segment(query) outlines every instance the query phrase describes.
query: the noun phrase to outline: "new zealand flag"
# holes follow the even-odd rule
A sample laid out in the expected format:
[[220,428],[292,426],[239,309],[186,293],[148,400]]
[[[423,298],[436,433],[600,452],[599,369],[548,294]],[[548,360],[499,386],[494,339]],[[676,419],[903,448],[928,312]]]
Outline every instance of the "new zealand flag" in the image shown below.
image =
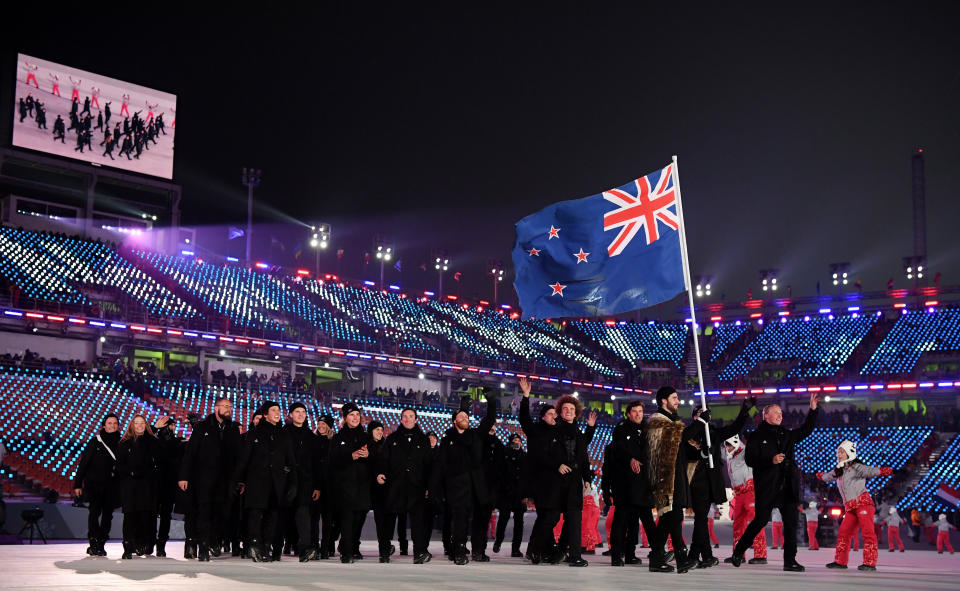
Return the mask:
[[516,224],[517,239],[512,253],[516,274],[515,286],[524,318],[547,318],[608,316],[652,306],[671,299],[685,289],[679,234],[680,222],[677,210],[677,197],[673,169],[674,163],[660,170],[649,174],[621,187],[585,198],[557,203],[523,219]]

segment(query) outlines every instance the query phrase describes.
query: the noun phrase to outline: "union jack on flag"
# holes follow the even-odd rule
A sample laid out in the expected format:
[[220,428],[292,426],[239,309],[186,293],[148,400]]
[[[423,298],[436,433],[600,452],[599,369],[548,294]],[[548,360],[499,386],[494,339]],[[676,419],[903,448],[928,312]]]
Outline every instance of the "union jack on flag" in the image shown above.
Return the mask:
[[673,184],[673,163],[663,169],[655,187],[651,192],[651,174],[635,180],[636,196],[622,189],[611,189],[602,193],[604,199],[618,206],[615,210],[608,212],[604,215],[604,231],[620,228],[619,233],[607,248],[609,257],[620,255],[641,228],[645,231],[646,244],[650,245],[661,237],[657,223],[662,223],[674,230],[679,230],[679,222],[675,212],[668,208],[676,206],[676,196]]
[[[517,290],[524,318],[586,317],[612,315],[647,307],[669,300],[685,289],[680,239],[679,189],[676,184],[676,164],[672,163],[622,186],[584,198],[556,203],[524,218],[516,224],[517,239],[513,251]],[[643,239],[636,237],[643,230]]]

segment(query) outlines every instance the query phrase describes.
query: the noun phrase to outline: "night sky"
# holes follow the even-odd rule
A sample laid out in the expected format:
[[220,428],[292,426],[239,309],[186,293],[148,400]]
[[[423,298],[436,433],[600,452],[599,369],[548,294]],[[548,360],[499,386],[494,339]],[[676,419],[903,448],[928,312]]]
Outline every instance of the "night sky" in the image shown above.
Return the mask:
[[[246,188],[239,183],[241,166],[262,168],[264,181],[257,191],[260,251],[270,262],[314,266],[309,247],[298,261],[292,255],[307,242],[306,230],[290,220],[329,222],[333,227],[333,244],[320,263],[324,269],[363,279],[375,279],[380,269],[361,265],[375,234],[385,235],[398,251],[403,273],[388,270],[386,278],[410,291],[436,288],[436,273],[419,271],[431,248],[445,248],[462,277],[461,295],[493,296],[485,262],[492,256],[509,264],[514,222],[553,202],[599,193],[659,168],[678,154],[693,274],[713,275],[714,299],[741,300],[749,287],[759,293],[758,268],[778,268],[795,296],[815,294],[818,280],[828,292],[828,263],[847,260],[867,291],[883,289],[888,278],[906,288],[900,258],[912,253],[910,156],[919,146],[925,150],[927,177],[928,265],[944,284],[960,284],[960,248],[954,234],[960,218],[960,22],[953,3],[794,4],[768,3],[742,8],[735,3],[696,4],[662,3],[614,11],[572,2],[377,6],[357,1],[237,16],[164,15],[171,7],[154,5],[151,13],[122,17],[84,7],[82,23],[39,11],[5,19],[5,48],[178,94],[175,181],[184,186],[184,224],[201,228],[200,248],[242,256],[242,241],[225,242],[227,226],[246,223]],[[446,292],[459,287],[447,275]],[[346,250],[339,267],[334,251]],[[511,276],[502,291],[513,293]]]

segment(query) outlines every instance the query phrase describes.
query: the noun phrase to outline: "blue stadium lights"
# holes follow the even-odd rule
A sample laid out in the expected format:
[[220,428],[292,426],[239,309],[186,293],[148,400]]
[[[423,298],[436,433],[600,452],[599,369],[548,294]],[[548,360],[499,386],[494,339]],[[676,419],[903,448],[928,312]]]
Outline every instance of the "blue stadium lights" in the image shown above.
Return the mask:
[[400,290],[400,286],[394,285],[392,284],[388,286],[390,290],[398,291]]
[[9,316],[22,317],[24,313],[17,311],[11,310],[8,310],[4,311],[4,314]]
[[366,280],[362,283],[367,286],[374,286],[377,284],[373,281]]
[[819,309],[819,311],[820,314],[830,314],[832,313],[832,309],[830,308],[823,308]]
[[239,259],[235,257],[229,256],[227,256],[226,259],[227,262],[236,263],[240,262],[239,261]]
[[190,250],[181,250],[181,255],[184,256],[191,257],[195,256],[195,252]]
[[847,310],[849,312],[858,312],[860,311],[860,307],[858,306],[850,306],[852,307],[848,307]]
[[127,325],[120,323],[110,323],[110,327],[112,328],[119,329],[126,329]]
[[90,325],[100,327],[105,327],[107,323],[99,321],[91,320],[87,323]]

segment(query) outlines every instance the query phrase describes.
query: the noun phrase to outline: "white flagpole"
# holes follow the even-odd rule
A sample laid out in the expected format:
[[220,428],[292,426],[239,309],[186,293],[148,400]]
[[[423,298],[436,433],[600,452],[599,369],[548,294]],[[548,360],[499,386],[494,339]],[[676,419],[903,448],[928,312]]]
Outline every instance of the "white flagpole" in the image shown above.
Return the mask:
[[[701,409],[706,410],[706,396],[704,387],[702,366],[698,333],[699,326],[696,315],[695,310],[684,220],[680,187],[677,156],[673,154],[672,159],[673,164],[672,171],[674,187],[676,194],[677,215],[679,222],[679,236],[683,271],[685,284],[688,296],[693,334],[693,339],[701,404]],[[714,467],[709,425],[700,419],[704,424],[707,448],[706,452],[710,468]]]

